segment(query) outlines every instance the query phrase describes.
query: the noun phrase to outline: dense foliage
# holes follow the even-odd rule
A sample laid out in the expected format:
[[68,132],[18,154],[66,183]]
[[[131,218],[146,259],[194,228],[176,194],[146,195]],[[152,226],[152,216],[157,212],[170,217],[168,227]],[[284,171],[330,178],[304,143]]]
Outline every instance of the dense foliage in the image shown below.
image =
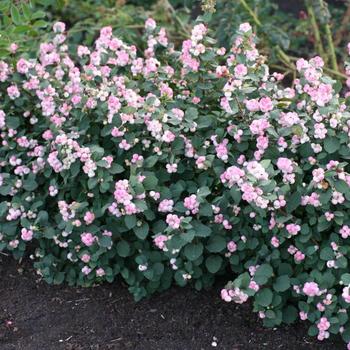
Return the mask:
[[53,40],[41,43],[37,60],[19,57],[13,62],[0,61],[0,125],[1,133],[0,162],[0,248],[20,258],[28,251],[38,272],[49,283],[67,283],[87,286],[104,281],[125,280],[137,300],[151,293],[166,289],[174,282],[181,286],[190,284],[199,289],[210,286],[217,276],[230,272],[234,279],[221,291],[224,301],[244,302],[250,297],[254,302],[254,309],[269,327],[299,318],[311,321],[310,332],[321,340],[339,332],[346,342],[350,342],[350,326],[347,313],[350,301],[350,277],[348,273],[350,188],[349,159],[350,114],[345,99],[340,96],[341,84],[324,75],[322,58],[299,59],[296,64],[299,75],[292,88],[283,87],[281,74],[269,72],[265,57],[260,55],[255,45],[256,39],[248,22],[241,24],[229,51],[217,46],[203,23],[197,24],[179,52],[170,44],[165,31],[149,18],[145,25],[145,50],[141,52],[113,35],[111,27],[103,27],[93,47],[78,45],[75,60],[70,57],[62,22],[55,23]]

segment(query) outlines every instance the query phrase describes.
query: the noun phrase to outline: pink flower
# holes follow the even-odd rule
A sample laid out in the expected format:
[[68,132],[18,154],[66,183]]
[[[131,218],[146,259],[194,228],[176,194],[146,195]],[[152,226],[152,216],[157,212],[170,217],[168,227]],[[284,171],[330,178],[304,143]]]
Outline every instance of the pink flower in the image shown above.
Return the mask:
[[240,78],[244,77],[247,73],[248,72],[247,67],[243,64],[238,64],[235,68],[234,70],[235,74],[238,78]]
[[185,198],[184,200],[184,204],[185,208],[189,209],[192,213],[193,214],[194,214],[198,213],[199,209],[199,203],[197,200],[197,199],[196,195],[192,195],[190,196]]
[[302,311],[300,311],[299,314],[300,319],[302,320],[306,320],[308,316],[308,314],[306,312]]
[[86,254],[84,254],[81,256],[81,260],[85,263],[88,263],[89,262],[91,258],[90,255]]
[[87,232],[86,232],[81,234],[81,239],[83,243],[87,246],[89,246],[93,245],[95,240],[95,235],[94,237],[91,233]]
[[289,234],[293,235],[297,235],[300,232],[301,228],[299,225],[295,224],[289,224],[286,226],[286,230],[287,230]]
[[177,171],[177,164],[175,163],[171,163],[173,164],[166,164],[166,166],[167,172],[171,174],[172,173],[176,173]]
[[275,236],[271,238],[271,242],[272,246],[275,246],[273,247],[278,248],[280,244],[280,243],[279,239]]
[[259,106],[261,111],[265,113],[271,111],[273,109],[273,105],[272,100],[268,97],[264,97],[259,100]]
[[19,59],[16,65],[16,68],[18,72],[22,74],[26,74],[29,70],[29,64],[25,59],[21,58],[22,59]]
[[9,49],[12,54],[15,54],[18,49],[19,46],[15,43],[11,43]]
[[116,97],[112,95],[108,97],[108,108],[110,113],[114,114],[118,112],[121,107],[121,102],[120,104],[119,98]]
[[270,128],[270,124],[268,120],[264,118],[263,119],[259,119],[253,120],[249,127],[252,134],[257,135],[263,135],[266,129]]
[[111,26],[107,26],[102,28],[101,27],[100,33],[100,37],[105,38],[110,38],[112,35],[112,28]]
[[87,266],[84,266],[81,271],[83,271],[81,272],[85,275],[91,274],[89,273],[93,270]]
[[245,174],[244,170],[241,169],[235,166],[230,166],[232,167],[227,168],[225,172],[220,176],[222,183],[228,183],[229,187],[232,187],[233,185],[241,182],[242,178]]
[[330,323],[326,317],[322,317],[319,321],[317,325],[318,329],[321,331],[325,331],[329,329],[330,325]]
[[56,33],[63,33],[65,30],[65,23],[61,22],[57,22],[55,23],[54,23],[53,27],[53,31]]
[[148,18],[145,22],[145,28],[150,30],[154,30],[156,27],[156,23],[154,19],[150,18]]
[[237,250],[237,246],[235,242],[233,241],[231,241],[227,243],[227,250],[231,253],[235,252]]
[[290,159],[281,157],[277,159],[277,165],[278,169],[282,171],[283,173],[288,174],[293,172],[293,163]]
[[255,292],[259,291],[260,287],[256,282],[252,280],[251,282],[250,280],[249,287],[249,288],[254,290]]
[[300,262],[304,260],[305,258],[305,253],[304,255],[301,251],[297,251],[294,255],[294,258],[296,262]]
[[253,99],[249,100],[246,100],[245,103],[247,109],[251,112],[255,112],[259,110],[260,109],[259,102],[257,99]]
[[347,225],[343,225],[341,229],[339,230],[339,234],[341,235],[343,239],[347,239],[350,235],[350,227]]
[[307,295],[308,296],[313,297],[317,295],[319,295],[320,291],[317,283],[313,282],[306,282],[304,285],[303,289],[303,293]]
[[245,33],[251,30],[252,28],[250,24],[246,22],[241,24],[240,23],[239,29],[241,32],[245,32]]
[[158,248],[162,250],[166,249],[166,247],[165,243],[168,239],[168,237],[164,235],[159,235],[155,237],[153,241],[154,241],[154,243]]
[[300,72],[303,69],[307,68],[309,65],[308,61],[305,61],[307,60],[300,58],[302,59],[298,59],[296,63],[297,70]]
[[350,303],[350,286],[346,286],[348,287],[344,287],[342,292],[342,296],[346,303]]
[[313,177],[313,181],[317,183],[320,183],[323,179],[324,181],[325,174],[324,170],[321,168],[316,168],[318,169],[314,169],[312,173]]
[[101,277],[105,275],[105,272],[103,268],[98,268],[96,271],[96,275],[97,277]]
[[33,231],[31,230],[25,229],[27,228],[22,228],[21,232],[21,236],[22,240],[27,241],[31,241],[33,237]]
[[169,226],[170,227],[174,229],[178,229],[180,226],[181,222],[181,218],[174,214],[168,214],[166,218],[166,222]]
[[164,212],[164,213],[173,211],[174,200],[165,199],[159,203],[158,210],[160,212]]
[[20,95],[20,93],[16,85],[12,85],[7,88],[7,90],[8,96],[13,100],[19,97]]
[[89,211],[85,213],[84,220],[87,225],[88,225],[92,223],[94,221],[95,217],[94,213],[90,211]]

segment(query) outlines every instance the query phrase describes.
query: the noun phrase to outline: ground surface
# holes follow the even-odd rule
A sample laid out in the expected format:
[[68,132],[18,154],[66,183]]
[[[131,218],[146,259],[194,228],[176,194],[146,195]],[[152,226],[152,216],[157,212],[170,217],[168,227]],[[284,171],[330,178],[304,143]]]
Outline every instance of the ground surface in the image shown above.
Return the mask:
[[[162,294],[140,302],[135,303],[126,288],[116,283],[89,289],[79,289],[62,286],[51,286],[39,281],[28,263],[17,265],[13,260],[0,256],[0,350],[100,350],[119,349],[152,350],[182,350],[223,349],[231,350],[252,349],[256,350],[265,349],[344,349],[344,345],[339,342],[320,343],[313,339],[306,337],[306,326],[301,324],[291,327],[285,327],[274,330],[264,329],[249,305],[226,304],[220,300],[217,289],[207,292],[196,292],[191,289],[174,288]],[[217,347],[212,347],[213,337],[217,337]]]

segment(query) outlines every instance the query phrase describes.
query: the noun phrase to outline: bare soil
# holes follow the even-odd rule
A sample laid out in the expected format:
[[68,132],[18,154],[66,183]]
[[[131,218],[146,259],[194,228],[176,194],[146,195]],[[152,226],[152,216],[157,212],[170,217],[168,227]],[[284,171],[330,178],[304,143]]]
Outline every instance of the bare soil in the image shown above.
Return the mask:
[[209,291],[197,292],[189,288],[173,288],[166,292],[136,303],[125,287],[119,283],[86,289],[63,286],[49,286],[39,278],[31,268],[30,262],[25,262],[20,265],[12,259],[0,256],[0,350],[97,350],[121,349],[150,350],[182,350],[223,349],[231,350],[252,349],[256,350],[263,349],[327,349],[332,350],[345,348],[340,340],[321,342],[307,337],[307,325],[299,323],[288,327],[281,327],[275,330],[264,328],[249,304],[240,305],[223,303],[219,296],[219,286]]

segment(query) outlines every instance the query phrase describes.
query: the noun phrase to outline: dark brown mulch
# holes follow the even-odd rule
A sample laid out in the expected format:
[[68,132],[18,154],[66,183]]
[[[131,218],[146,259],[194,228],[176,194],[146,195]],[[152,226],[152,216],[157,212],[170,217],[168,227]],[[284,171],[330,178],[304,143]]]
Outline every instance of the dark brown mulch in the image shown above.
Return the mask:
[[224,349],[232,350],[241,349],[343,349],[345,345],[338,341],[321,343],[306,336],[306,326],[302,324],[273,330],[263,328],[256,315],[251,312],[251,307],[248,303],[243,305],[227,304],[221,301],[218,294],[218,288],[208,292],[197,292],[189,288],[174,288],[164,293],[139,302],[135,303],[126,288],[117,283],[88,289],[72,288],[65,286],[50,286],[40,281],[28,263],[19,265],[11,259],[0,257],[0,350],[83,350],[88,349],[101,350],[116,349],[155,350],[159,349],[170,350]]

